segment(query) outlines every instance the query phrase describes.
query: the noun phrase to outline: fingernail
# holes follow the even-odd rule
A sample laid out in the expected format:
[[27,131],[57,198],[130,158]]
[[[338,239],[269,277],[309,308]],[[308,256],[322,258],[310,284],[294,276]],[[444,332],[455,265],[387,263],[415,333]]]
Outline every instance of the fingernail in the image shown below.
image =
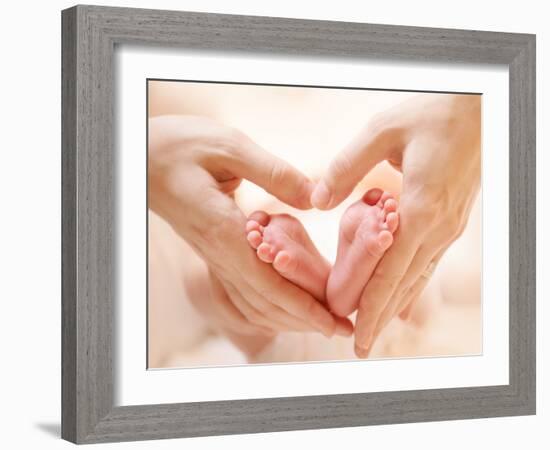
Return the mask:
[[368,357],[369,349],[367,348],[363,348],[356,345],[355,346],[355,353],[358,358],[364,359]]
[[314,207],[320,209],[327,208],[329,205],[331,199],[331,195],[324,181],[320,181],[315,188],[311,196],[311,202]]
[[324,336],[328,338],[332,338],[334,334],[334,331],[332,330],[329,331],[329,330],[325,328],[321,330],[321,332]]
[[339,336],[347,337],[351,336],[353,332],[350,330],[345,328],[339,327],[337,327],[336,332],[335,334]]
[[312,196],[314,191],[316,187],[316,183],[310,180],[308,180],[306,184],[305,184],[303,196],[304,200],[304,204],[308,209],[312,207],[313,206],[311,202]]
[[352,335],[353,333],[353,325],[348,325],[345,323],[341,323],[337,321],[336,324],[335,334],[339,336],[348,337]]
[[329,338],[333,337],[335,333],[337,325],[333,318],[329,315],[327,316],[323,316],[322,321],[319,325],[320,325],[319,331],[326,337]]

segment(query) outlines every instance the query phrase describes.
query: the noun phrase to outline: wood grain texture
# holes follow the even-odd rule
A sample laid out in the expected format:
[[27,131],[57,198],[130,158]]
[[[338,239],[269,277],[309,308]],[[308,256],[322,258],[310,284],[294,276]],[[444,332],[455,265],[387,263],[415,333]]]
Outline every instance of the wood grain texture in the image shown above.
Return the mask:
[[510,384],[518,390],[518,396],[535,411],[536,397],[536,316],[535,311],[536,301],[536,144],[535,39],[533,38],[516,56],[509,66],[510,80],[510,99],[509,140],[510,144],[509,167],[510,172],[509,199],[510,218],[509,223],[509,249],[510,255],[509,278],[510,308]]
[[68,94],[63,100],[63,132],[67,139],[63,139],[64,178],[63,189],[63,220],[71,226],[63,234],[63,281],[70,288],[62,293],[63,315],[63,401],[72,406],[62,416],[62,437],[79,442],[92,433],[97,423],[111,411],[113,404],[112,329],[114,297],[113,220],[114,208],[113,201],[112,58],[113,46],[109,36],[96,27],[84,8],[77,7],[63,13],[63,92]]
[[62,45],[62,177],[62,330],[62,436],[72,441],[76,441],[76,378],[77,343],[76,324],[76,280],[77,257],[76,252],[76,132],[76,62],[77,58],[76,47],[76,10],[72,9],[62,15],[62,33],[63,37]]
[[[77,6],[62,12],[62,100],[63,104],[62,171],[63,236],[62,329],[62,437],[73,442],[84,443],[275,431],[528,414],[535,413],[535,39],[533,35],[381,25],[86,6]],[[258,52],[299,57],[407,59],[405,60],[497,64],[507,64],[510,74],[510,384],[502,386],[231,401],[113,407],[113,316],[115,312],[115,274],[114,231],[116,204],[113,175],[116,162],[113,117],[113,55],[115,44],[139,44],[178,47],[207,51]]]

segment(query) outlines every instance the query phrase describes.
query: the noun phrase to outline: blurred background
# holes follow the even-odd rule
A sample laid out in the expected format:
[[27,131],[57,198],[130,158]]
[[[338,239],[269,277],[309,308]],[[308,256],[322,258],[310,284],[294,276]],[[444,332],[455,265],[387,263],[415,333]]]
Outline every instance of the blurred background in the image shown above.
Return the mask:
[[[314,180],[318,180],[333,158],[365,125],[374,114],[395,106],[411,97],[424,94],[406,92],[272,86],[171,81],[149,81],[148,88],[149,117],[167,114],[191,114],[208,116],[242,131],[265,149],[290,163]],[[354,359],[352,338],[325,338],[321,335],[301,333],[283,333],[251,362],[231,343],[208,326],[208,321],[194,310],[189,299],[204,295],[203,263],[160,217],[149,211],[149,368],[156,368],[284,362]],[[380,337],[372,353],[372,358],[466,355],[481,353],[481,230],[480,201],[478,197],[464,235],[452,245],[444,256],[408,322],[395,318]],[[371,187],[379,187],[399,197],[402,175],[386,163],[381,163],[365,177],[350,197],[336,209],[327,212],[296,210],[280,202],[257,186],[245,181],[236,192],[236,201],[246,215],[259,208],[271,213],[287,212],[301,220],[316,245],[329,261],[335,262],[339,220],[345,209]]]

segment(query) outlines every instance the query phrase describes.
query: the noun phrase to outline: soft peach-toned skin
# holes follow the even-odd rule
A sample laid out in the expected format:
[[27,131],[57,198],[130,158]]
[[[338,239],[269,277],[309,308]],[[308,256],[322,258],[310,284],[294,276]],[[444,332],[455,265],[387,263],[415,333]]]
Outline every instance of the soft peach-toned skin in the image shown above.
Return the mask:
[[377,336],[396,314],[400,314],[405,317],[410,306],[422,291],[429,279],[421,275],[432,264],[437,263],[451,243],[462,234],[480,185],[481,155],[480,149],[481,133],[481,97],[477,95],[446,95],[434,94],[415,97],[377,116],[364,129],[334,160],[323,178],[317,185],[312,195],[312,204],[319,209],[330,209],[342,202],[352,191],[356,184],[380,161],[387,161],[403,172],[403,183],[400,201],[400,225],[391,248],[386,252],[365,287],[361,299],[356,322],[355,350],[358,357],[367,357]]
[[247,238],[251,246],[256,250],[258,258],[263,262],[272,264],[275,270],[287,279],[310,293],[320,301],[325,301],[325,287],[332,266],[320,253],[311,240],[305,229],[299,220],[288,214],[280,214],[270,215],[263,211],[257,211],[249,216],[246,226]]
[[[268,142],[270,146],[281,147],[277,142],[273,143],[270,134],[266,137],[262,135],[262,129],[257,126],[266,121],[261,117],[256,117],[257,114],[243,115],[241,111],[252,110],[252,106],[256,105],[258,100],[256,90],[250,96],[248,105],[243,101],[243,97],[239,94],[239,106],[234,108],[231,105],[231,95],[224,97],[225,105],[225,109],[221,110],[223,114],[217,116],[217,109],[219,104],[223,104],[220,100],[220,92],[212,93],[211,98],[204,95],[204,92],[197,93],[197,86],[191,86],[187,87],[183,84],[177,84],[177,86],[185,91],[178,99],[174,92],[174,83],[156,83],[156,85],[161,85],[166,87],[164,97],[157,93],[153,85],[150,90],[150,114],[155,115],[161,113],[165,114],[169,112],[180,114],[184,114],[189,113],[220,117],[225,122],[227,121],[233,125],[237,124],[241,128],[252,131],[255,138],[259,135],[261,142]],[[444,144],[439,147],[443,148],[448,146],[445,140],[449,137],[445,135],[445,129],[451,132],[452,137],[451,141],[453,141],[451,147],[456,147],[456,142],[460,140],[460,133],[457,134],[453,132],[457,124],[452,125],[453,120],[447,120],[453,118],[453,114],[439,114],[439,117],[430,117],[429,111],[423,111],[423,109],[428,109],[421,99],[417,98],[407,102],[410,104],[405,108],[398,107],[390,113],[384,113],[380,115],[366,127],[364,132],[354,141],[358,144],[356,147],[362,154],[362,161],[359,161],[362,168],[371,165],[372,159],[380,158],[389,160],[400,168],[403,168],[403,172],[406,172],[405,167],[399,167],[399,162],[404,152],[404,148],[397,146],[395,149],[396,153],[395,157],[387,157],[389,153],[387,144],[380,147],[386,147],[380,152],[382,156],[371,153],[370,157],[366,158],[364,148],[368,146],[368,128],[372,125],[374,125],[371,136],[376,136],[380,135],[389,139],[377,139],[377,142],[386,144],[392,142],[389,138],[392,134],[392,130],[408,130],[411,136],[419,137],[420,133],[416,133],[411,126],[401,126],[394,128],[397,121],[391,121],[389,116],[393,116],[393,119],[398,118],[401,112],[403,117],[415,118],[426,123],[423,127],[423,134],[427,136],[428,142],[437,142],[437,139],[433,139],[434,135],[439,134],[439,140]],[[345,121],[339,125],[336,129],[342,131],[348,135],[352,134],[354,129],[360,128],[360,122],[353,122],[353,113],[350,117],[346,117]],[[423,278],[416,281],[412,289],[410,288],[404,302],[410,301],[418,296],[427,280]],[[349,165],[357,164],[358,158],[352,158],[348,159],[348,154],[344,154],[334,166],[340,166],[340,170],[344,173]],[[311,135],[315,130],[319,129],[318,117],[316,115],[314,120],[304,122],[300,120],[293,121],[302,129],[310,124],[314,124],[314,129],[309,134],[304,132],[304,136]],[[216,317],[224,318],[219,313],[219,308],[213,307],[214,313],[205,312],[204,316],[209,318],[210,322],[216,325]],[[239,321],[240,318],[229,315],[227,321],[237,327],[241,325],[251,325],[249,320]],[[367,186],[384,186],[389,175],[384,172],[384,178],[373,183]],[[422,317],[434,317],[434,308],[427,308]],[[225,304],[217,300],[213,300],[207,299],[203,303],[207,305]],[[210,286],[214,287],[216,283],[206,282],[200,290],[201,295],[205,291],[205,287]],[[295,103],[293,105],[292,111],[296,111],[298,116],[301,110],[299,108],[300,104]],[[460,123],[464,114],[456,114],[453,119]],[[345,176],[337,177],[338,170],[331,170],[328,174],[334,174],[336,179],[340,178],[345,178]],[[463,133],[464,142],[468,141],[470,133]],[[329,146],[337,147],[339,145],[337,141],[331,143],[329,138]],[[368,180],[372,179],[371,175],[375,175],[376,169],[366,176]],[[188,260],[179,270],[187,270],[188,266]],[[454,280],[456,270],[446,278]],[[451,175],[457,178],[462,177],[462,173]],[[397,191],[393,186],[388,187],[392,192]],[[413,315],[420,307],[416,307],[412,309]],[[414,196],[414,193],[410,191],[405,197],[410,196]],[[323,136],[323,144],[327,143],[327,137]],[[283,141],[281,146],[288,146],[288,142]],[[172,102],[170,108],[165,107],[168,102]],[[458,167],[450,163],[447,168]],[[340,184],[344,189],[347,183],[343,182]],[[448,335],[448,329],[446,326],[444,335]],[[267,103],[272,104],[274,99],[269,99]],[[430,151],[434,152],[434,145],[431,145]],[[404,308],[404,312],[410,311],[411,308]],[[449,158],[445,156],[444,160],[449,162]],[[460,266],[460,271],[464,271],[464,267]],[[299,142],[294,137],[292,142]],[[443,133],[437,133],[438,130],[443,130]],[[475,114],[473,114],[473,122],[475,122]],[[469,176],[463,181],[467,183]],[[319,204],[323,209],[327,206]],[[407,153],[413,154],[408,148]],[[348,147],[353,149],[353,143]],[[363,353],[363,355],[368,353],[369,349]],[[165,330],[167,327],[163,325],[162,329]],[[263,204],[257,206],[266,207]],[[448,215],[448,211],[445,211],[445,215]],[[396,235],[400,236],[400,230]],[[363,327],[359,325],[359,331]],[[397,355],[403,355],[399,351]],[[228,102],[226,97],[230,97]],[[452,224],[452,219],[448,224]],[[442,256],[442,252],[437,256]],[[361,352],[361,348],[356,350]],[[245,88],[240,87],[241,91]],[[472,292],[476,293],[475,288]],[[379,321],[376,318],[374,322]],[[408,122],[412,123],[413,119]],[[437,173],[438,169],[433,172]],[[445,121],[449,122],[445,125]],[[448,152],[444,148],[446,154]],[[459,276],[456,280],[460,280]],[[196,298],[191,296],[193,300]],[[385,127],[384,123],[388,124]],[[417,152],[418,156],[421,153]],[[423,197],[419,194],[418,197]],[[453,96],[446,96],[450,98]]]
[[309,209],[312,183],[294,167],[270,154],[241,132],[204,117],[190,116],[162,116],[149,119],[148,196],[150,208],[167,222],[195,251],[207,265],[212,294],[201,303],[200,309],[211,316],[213,322],[218,323],[223,332],[255,341],[270,339],[276,333],[282,331],[318,331],[329,337],[336,333],[350,335],[353,327],[349,321],[334,316],[310,294],[287,280],[258,260],[250,248],[242,231],[246,223],[246,218],[232,198],[243,177],[263,188],[282,201],[299,209]]
[[397,230],[398,224],[397,202],[389,193],[385,193],[379,189],[372,189],[367,192],[363,198],[350,206],[343,215],[340,224],[338,251],[335,263],[328,280],[326,292],[328,304],[333,312],[342,317],[346,317],[357,309],[362,291],[384,253],[389,249],[393,241],[393,233]]
[[[253,363],[296,362],[330,360],[348,360],[354,358],[351,338],[336,337],[328,339],[317,333],[282,333],[266,345],[258,346],[261,342],[248,339],[245,345],[233,341],[235,348],[219,332],[219,326],[208,312],[196,311],[196,304],[209,304],[210,285],[205,264],[187,244],[160,218],[150,210],[149,228],[150,244],[149,298],[155,300],[149,307],[149,367],[180,367]],[[477,354],[481,353],[480,268],[480,202],[479,197],[464,235],[446,253],[429,284],[414,307],[407,321],[395,319],[384,329],[374,345],[370,358],[439,356]],[[300,220],[307,221],[307,213],[296,213]],[[274,206],[267,202],[258,206],[269,210]]]
[[281,275],[307,291],[321,301],[327,301],[331,311],[341,317],[346,317],[356,310],[362,290],[383,254],[390,246],[393,240],[393,235],[398,225],[397,203],[391,195],[379,189],[371,189],[361,199],[350,206],[343,215],[340,224],[338,252],[334,267],[321,255],[309,237],[305,229],[298,219],[288,214],[280,214],[270,215],[263,211],[257,211],[250,215],[246,226],[247,238],[251,246],[256,250],[258,258],[266,263],[270,263]]

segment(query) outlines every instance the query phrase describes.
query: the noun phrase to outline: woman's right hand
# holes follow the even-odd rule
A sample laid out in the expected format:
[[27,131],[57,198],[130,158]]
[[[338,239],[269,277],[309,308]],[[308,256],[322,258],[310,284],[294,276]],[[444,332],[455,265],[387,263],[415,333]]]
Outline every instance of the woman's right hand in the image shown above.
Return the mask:
[[210,298],[218,304],[208,308],[209,313],[219,315],[211,319],[230,332],[249,335],[270,334],[280,331],[319,331],[328,337],[334,334],[349,335],[354,331],[351,322],[334,316],[312,296],[279,275],[271,266],[260,262],[246,240],[245,229],[246,219],[232,198],[232,194],[244,178],[259,186],[291,206],[302,209],[311,209],[310,198],[314,186],[304,175],[282,160],[268,153],[239,131],[222,125],[208,118],[193,116],[162,116],[149,120],[148,189],[149,207],[167,221],[207,264],[211,273],[213,293]]
[[316,186],[311,202],[320,209],[331,209],[343,201],[366,174],[378,163],[385,160],[402,172],[403,182],[399,208],[399,228],[395,234],[392,246],[386,251],[363,290],[355,325],[355,349],[358,357],[367,357],[376,339],[393,317],[406,315],[425,287],[436,265],[449,246],[462,234],[480,186],[481,158],[481,98],[477,95],[459,95],[423,94],[382,113],[361,132],[333,161],[323,180]]

